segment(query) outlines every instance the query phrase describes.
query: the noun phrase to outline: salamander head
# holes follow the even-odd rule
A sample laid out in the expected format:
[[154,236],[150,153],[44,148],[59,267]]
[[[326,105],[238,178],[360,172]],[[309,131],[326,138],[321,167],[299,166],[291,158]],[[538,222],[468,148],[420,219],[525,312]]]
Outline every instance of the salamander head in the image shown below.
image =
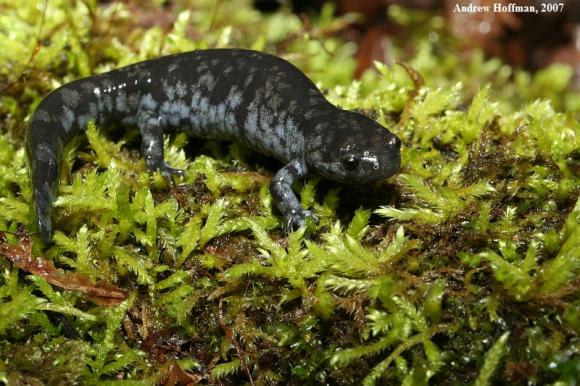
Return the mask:
[[348,184],[360,184],[377,182],[390,177],[398,171],[400,164],[400,147],[401,143],[398,137],[376,122],[359,113],[341,110],[335,114],[330,122],[327,118],[323,123],[318,124],[306,139],[306,160],[310,168],[326,178]]

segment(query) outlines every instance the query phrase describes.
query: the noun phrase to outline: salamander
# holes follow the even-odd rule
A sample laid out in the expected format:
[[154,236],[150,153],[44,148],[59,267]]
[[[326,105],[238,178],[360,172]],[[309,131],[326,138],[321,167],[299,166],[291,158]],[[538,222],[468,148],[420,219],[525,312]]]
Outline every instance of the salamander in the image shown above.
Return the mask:
[[89,121],[102,125],[120,124],[137,126],[141,134],[141,152],[149,171],[158,171],[167,178],[183,172],[165,163],[163,151],[163,133],[170,129],[184,130],[189,136],[204,139],[233,140],[280,161],[285,165],[274,174],[269,187],[274,203],[283,216],[286,231],[305,225],[307,217],[317,220],[313,213],[302,208],[292,188],[294,182],[312,173],[347,184],[371,183],[385,179],[396,173],[400,165],[400,139],[373,120],[359,113],[341,109],[328,102],[311,80],[290,62],[269,54],[243,49],[206,49],[160,57],[70,82],[51,92],[40,103],[30,118],[27,136],[27,150],[30,167],[37,224],[42,241],[49,244],[53,234],[52,212],[59,179],[59,172],[63,146],[74,136],[84,131]]

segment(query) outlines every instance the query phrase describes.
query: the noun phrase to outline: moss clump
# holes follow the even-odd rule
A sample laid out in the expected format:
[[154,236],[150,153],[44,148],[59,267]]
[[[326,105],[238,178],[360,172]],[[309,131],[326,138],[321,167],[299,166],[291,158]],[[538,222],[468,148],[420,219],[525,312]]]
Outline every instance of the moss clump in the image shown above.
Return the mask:
[[[393,53],[422,75],[425,83],[418,91],[404,68],[379,63],[359,80],[352,79],[354,45],[339,38],[352,17],[335,17],[330,5],[307,23],[285,10],[265,17],[252,9],[249,2],[174,1],[168,10],[156,4],[78,2],[53,0],[42,10],[34,3],[0,2],[0,123],[0,231],[6,231],[0,268],[0,380],[5,383],[156,384],[218,383],[223,384],[527,384],[568,384],[579,378],[580,287],[577,278],[580,267],[580,123],[580,95],[568,89],[572,73],[566,66],[553,66],[531,75],[475,53],[460,59],[439,18],[393,6],[390,17],[411,28],[406,42],[394,42]],[[70,80],[159,55],[207,47],[245,47],[268,51],[290,59],[319,84],[331,101],[346,108],[359,108],[393,130],[404,142],[402,170],[390,183],[361,192],[313,177],[298,187],[303,204],[316,212],[321,219],[308,238],[303,230],[284,236],[280,217],[273,209],[267,185],[277,166],[236,144],[189,146],[183,134],[168,134],[165,153],[169,163],[186,171],[176,186],[170,186],[158,175],[149,176],[139,156],[136,131],[120,132],[90,125],[87,135],[66,148],[59,199],[56,203],[56,244],[44,250],[34,234],[31,253],[90,280],[112,283],[128,292],[128,298],[116,307],[97,306],[84,292],[52,287],[45,279],[21,273],[7,258],[24,240],[10,233],[34,232],[30,184],[23,145],[27,118],[47,91]],[[164,26],[146,27],[149,14],[168,21]]]

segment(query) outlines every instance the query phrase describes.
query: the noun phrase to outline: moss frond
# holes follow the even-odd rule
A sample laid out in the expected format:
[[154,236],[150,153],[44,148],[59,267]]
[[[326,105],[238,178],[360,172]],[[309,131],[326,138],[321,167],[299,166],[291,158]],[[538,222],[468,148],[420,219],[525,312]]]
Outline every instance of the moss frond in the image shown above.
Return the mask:
[[[26,288],[21,288],[17,293],[4,293],[0,305],[0,334],[5,334],[7,329],[12,328],[16,322],[25,319],[34,312],[45,302],[45,299],[37,297],[32,294],[32,289]],[[6,299],[9,295],[10,299]]]
[[376,210],[375,213],[387,217],[396,219],[400,221],[414,221],[431,225],[439,225],[449,220],[467,208],[475,199],[489,194],[495,192],[495,188],[488,182],[483,181],[463,187],[458,187],[454,189],[441,186],[435,188],[429,185],[417,175],[401,174],[397,178],[413,196],[416,203],[420,205],[425,205],[429,207],[422,207],[399,209],[384,206]]
[[484,363],[474,384],[476,386],[485,386],[489,385],[492,379],[492,375],[496,370],[498,366],[500,361],[505,354],[506,350],[506,345],[510,334],[506,332],[499,338],[489,350],[486,355]]
[[241,361],[238,359],[231,360],[233,361],[217,364],[211,371],[211,378],[217,380],[225,378],[229,375],[239,372],[241,369]]
[[577,273],[580,268],[580,199],[578,199],[574,208],[566,219],[565,225],[561,232],[560,239],[561,247],[557,255],[551,260],[545,262],[542,266],[539,277],[541,284],[540,291],[545,294],[553,293],[576,277]]

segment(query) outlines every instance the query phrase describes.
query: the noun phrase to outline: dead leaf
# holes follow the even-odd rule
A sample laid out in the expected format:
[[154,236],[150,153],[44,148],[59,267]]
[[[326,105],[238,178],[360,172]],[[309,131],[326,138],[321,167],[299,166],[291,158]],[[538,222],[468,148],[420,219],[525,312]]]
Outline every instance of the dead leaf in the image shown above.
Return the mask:
[[83,292],[87,294],[88,298],[96,304],[104,306],[114,306],[119,304],[124,301],[127,297],[126,293],[118,287],[110,283],[102,281],[98,281],[94,283],[86,276],[76,272],[71,272],[55,267],[52,261],[46,260],[40,257],[36,257],[32,256],[32,246],[28,235],[18,235],[20,243],[16,244],[9,244],[5,232],[0,232],[0,254],[4,255],[12,262],[13,266],[22,270],[43,278],[52,285],[69,290],[75,290]]

